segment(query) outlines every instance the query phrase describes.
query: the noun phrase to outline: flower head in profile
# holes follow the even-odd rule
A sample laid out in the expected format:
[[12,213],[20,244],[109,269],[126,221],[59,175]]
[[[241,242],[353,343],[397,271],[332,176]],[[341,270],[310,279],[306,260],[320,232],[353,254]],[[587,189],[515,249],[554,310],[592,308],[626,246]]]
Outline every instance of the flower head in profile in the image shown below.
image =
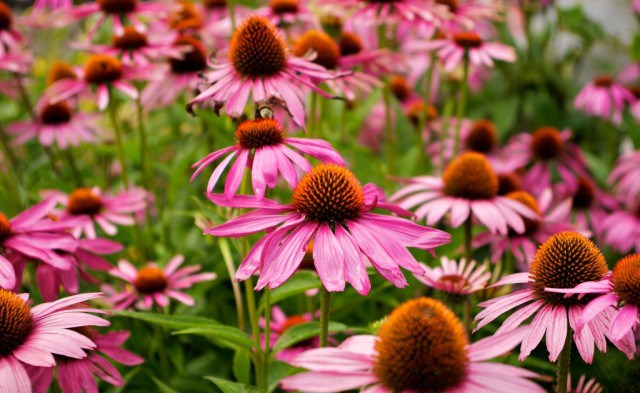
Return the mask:
[[83,327],[74,330],[92,340],[95,344],[95,348],[87,351],[87,357],[80,359],[56,356],[56,367],[28,367],[27,371],[36,392],[45,392],[52,385],[54,372],[57,376],[58,385],[63,392],[98,392],[97,378],[117,387],[124,386],[125,382],[117,368],[104,357],[105,355],[115,361],[127,366],[135,366],[144,362],[143,358],[120,347],[130,336],[130,331],[114,331],[103,334],[98,333],[94,328]]
[[165,268],[160,268],[153,262],[137,270],[132,264],[124,260],[119,260],[118,267],[111,270],[110,274],[123,280],[130,284],[128,288],[119,293],[109,286],[105,286],[105,292],[109,292],[110,296],[106,300],[112,304],[114,309],[120,310],[128,308],[135,303],[136,307],[147,309],[152,307],[154,303],[161,307],[169,305],[169,297],[189,306],[193,306],[195,302],[193,298],[182,291],[197,283],[216,279],[216,273],[202,273],[194,274],[200,269],[200,265],[193,265],[180,268],[185,258],[180,254],[170,259]]
[[50,303],[43,303],[31,308],[27,303],[28,295],[20,295],[0,289],[0,370],[2,376],[2,389],[8,392],[21,393],[29,393],[33,390],[27,370],[29,366],[39,367],[53,367],[56,363],[54,355],[75,359],[87,358],[85,351],[95,349],[96,345],[93,341],[75,330],[87,326],[108,326],[110,322],[89,313],[97,313],[101,311],[80,304],[87,301],[101,296],[97,292],[72,296]]
[[394,310],[383,324],[376,336],[352,336],[336,348],[324,348],[312,349],[302,353],[293,360],[292,365],[310,370],[282,379],[283,389],[317,393],[343,392],[363,388],[362,392],[389,393],[394,392],[403,393],[432,391],[436,386],[440,392],[468,393],[482,391],[505,393],[520,391],[535,393],[546,391],[529,379],[540,377],[532,372],[515,366],[487,361],[497,356],[508,352],[531,331],[527,328],[520,328],[504,334],[483,339],[469,345],[463,326],[454,313],[439,301],[428,298],[419,298],[404,303]]
[[617,196],[627,203],[632,203],[639,199],[640,199],[640,150],[622,155],[618,160],[608,179],[608,183],[614,184],[614,191]]
[[520,202],[497,194],[498,190],[498,179],[485,156],[479,153],[467,152],[459,156],[450,163],[441,178],[429,176],[416,177],[405,181],[409,184],[397,192],[391,199],[397,201],[402,208],[409,209],[416,208],[415,213],[418,219],[426,218],[427,225],[433,225],[438,222],[449,212],[452,227],[458,227],[473,216],[484,225],[494,234],[508,234],[509,227],[517,233],[522,233],[526,230],[523,218],[537,219],[536,213]]
[[622,113],[626,104],[635,101],[634,95],[626,88],[618,83],[609,75],[602,75],[595,78],[584,87],[576,97],[574,101],[574,106],[590,115],[599,117],[619,125],[622,121]]
[[235,158],[227,176],[224,189],[225,198],[229,199],[236,194],[240,186],[246,168],[250,168],[253,191],[258,199],[262,199],[267,188],[275,188],[279,173],[293,189],[298,183],[298,168],[305,172],[311,170],[311,164],[300,153],[306,154],[323,162],[344,165],[344,161],[340,155],[328,142],[318,139],[296,138],[284,136],[284,127],[275,119],[265,118],[245,121],[238,126],[235,134],[236,144],[232,146],[213,152],[191,166],[197,168],[190,180],[192,180],[207,167],[220,158],[225,157],[217,166],[210,177],[207,187],[207,192],[212,192],[223,172]]
[[589,364],[593,361],[594,351],[594,343],[602,352],[606,351],[606,337],[630,357],[635,351],[635,341],[631,332],[620,340],[613,340],[609,332],[613,310],[606,310],[581,328],[577,328],[584,313],[588,298],[568,297],[561,293],[549,292],[546,288],[571,289],[582,283],[601,280],[608,272],[606,261],[598,248],[589,240],[579,233],[566,231],[554,235],[541,245],[527,272],[513,274],[502,279],[494,285],[529,283],[529,287],[479,304],[486,308],[475,317],[479,322],[477,329],[481,328],[508,311],[519,308],[503,322],[496,335],[511,331],[533,316],[531,323],[532,331],[522,341],[520,359],[525,359],[545,336],[550,361],[556,361],[565,343],[567,335],[573,333],[574,342],[583,360]]
[[260,275],[255,289],[261,289],[267,286],[272,289],[281,285],[295,273],[305,256],[309,243],[313,240],[313,257],[315,268],[325,288],[329,291],[343,291],[347,281],[361,294],[366,295],[371,289],[365,263],[370,262],[383,277],[400,288],[408,285],[400,266],[416,274],[425,274],[423,270],[406,247],[413,247],[429,250],[449,242],[449,234],[435,229],[421,226],[400,217],[380,215],[371,211],[376,208],[388,210],[405,216],[409,213],[386,201],[381,190],[370,183],[362,187],[354,175],[344,167],[333,164],[321,164],[305,174],[293,191],[291,205],[282,205],[275,201],[247,196],[237,196],[229,201],[221,195],[210,194],[208,198],[216,204],[224,206],[258,208],[204,232],[215,236],[239,237],[263,231],[268,232],[253,247],[239,267],[235,278],[244,280],[258,271]]
[[254,102],[262,102],[273,98],[280,101],[291,115],[294,122],[304,127],[305,120],[303,87],[307,87],[327,98],[332,98],[317,86],[316,82],[337,77],[321,66],[304,59],[292,56],[281,34],[270,20],[264,17],[254,15],[247,18],[238,28],[231,39],[227,59],[223,59],[212,66],[214,70],[204,74],[205,81],[211,85],[206,88],[196,97],[190,101],[189,105],[210,101],[224,105],[229,116],[238,117],[243,114],[250,94]]
[[421,265],[425,271],[425,275],[416,275],[417,279],[424,284],[432,288],[448,293],[448,294],[461,296],[470,294],[485,288],[491,278],[491,274],[484,265],[477,265],[475,261],[467,262],[464,258],[458,262],[443,256],[440,260],[440,266],[432,268],[424,264]]

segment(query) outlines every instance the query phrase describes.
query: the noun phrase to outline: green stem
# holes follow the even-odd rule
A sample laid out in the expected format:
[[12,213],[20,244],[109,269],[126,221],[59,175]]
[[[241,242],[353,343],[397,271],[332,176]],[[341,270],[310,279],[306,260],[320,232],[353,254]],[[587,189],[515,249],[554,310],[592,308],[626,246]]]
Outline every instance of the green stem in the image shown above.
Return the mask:
[[469,218],[465,221],[464,226],[464,256],[468,264],[472,258],[472,248],[471,244],[472,240],[472,230],[473,226],[471,212]]
[[83,184],[82,177],[77,165],[72,151],[70,147],[69,148],[63,151],[63,153],[68,163],[71,170],[77,187],[81,187]]
[[245,330],[246,326],[245,322],[244,313],[243,300],[239,283],[235,279],[235,268],[227,239],[222,237],[217,240],[226,266],[229,274],[234,296],[238,321],[238,326],[241,330]]
[[309,110],[309,116],[307,126],[308,133],[310,137],[317,137],[316,132],[316,108],[318,101],[316,97],[318,93],[312,92],[310,97]]
[[320,343],[320,347],[326,347],[328,343],[328,328],[330,316],[330,305],[331,293],[322,285],[320,292],[320,331],[319,335]]
[[468,94],[468,85],[469,59],[468,53],[465,53],[463,64],[463,77],[460,83],[460,99],[457,108],[456,123],[453,155],[456,156],[458,152],[460,141],[460,131],[462,122],[466,107],[466,103]]
[[393,128],[392,110],[393,112],[392,93],[388,81],[387,82],[384,88],[383,95],[385,110],[385,124],[384,133],[387,150],[387,157],[390,174],[395,174],[396,170],[396,140]]
[[151,179],[152,177],[149,170],[150,168],[148,160],[149,156],[148,151],[146,132],[144,125],[144,115],[142,103],[140,97],[136,101],[136,108],[138,131],[140,142],[140,158],[143,182],[143,186],[147,189],[151,189]]
[[129,189],[128,175],[125,156],[123,142],[122,131],[117,120],[117,109],[115,103],[112,102],[108,107],[108,113],[110,121],[115,132],[116,138],[118,155],[121,167],[121,174],[122,180],[124,184],[125,189]]
[[254,364],[256,376],[256,382],[259,388],[262,388],[264,378],[263,373],[264,370],[263,365],[263,352],[261,348],[259,321],[257,312],[254,292],[253,287],[252,277],[250,277],[244,282],[245,286],[245,295],[247,299],[247,307],[252,333],[255,342],[257,354],[254,360]]
[[265,329],[263,365],[263,377],[265,380],[262,388],[266,389],[268,383],[267,379],[269,367],[270,359],[270,347],[271,329],[270,325],[271,321],[271,312],[270,293],[270,289],[266,286],[264,291],[265,303]]
[[571,327],[567,327],[567,335],[563,349],[559,356],[557,364],[557,378],[556,393],[567,393],[568,376],[570,371],[570,358],[572,342]]
[[445,166],[445,142],[449,134],[449,130],[451,119],[451,115],[453,110],[454,104],[454,99],[452,95],[449,95],[446,100],[443,112],[443,125],[440,132],[439,139],[440,148],[439,161],[439,170],[441,174],[444,170]]
[[20,74],[15,74],[17,84],[22,101],[29,114],[32,119],[36,119],[37,117],[35,110],[27,91],[24,86],[22,78]]
[[235,4],[235,0],[227,0],[227,5],[230,18],[231,22],[231,35],[232,33],[232,36],[236,29],[236,25]]
[[423,100],[424,106],[424,110],[419,119],[419,124],[417,128],[419,142],[418,163],[418,173],[421,174],[426,170],[425,163],[426,165],[426,147],[427,141],[425,137],[425,129],[428,119],[428,111],[430,104],[430,100],[432,81],[433,73],[435,66],[434,56],[431,54],[431,63],[425,75],[424,85],[424,95]]

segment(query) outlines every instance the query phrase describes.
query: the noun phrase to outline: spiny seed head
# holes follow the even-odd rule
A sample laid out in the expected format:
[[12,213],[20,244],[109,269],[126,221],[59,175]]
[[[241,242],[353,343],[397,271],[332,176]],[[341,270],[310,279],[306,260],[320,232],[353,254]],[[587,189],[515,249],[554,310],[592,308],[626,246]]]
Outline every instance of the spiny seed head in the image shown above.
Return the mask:
[[120,60],[112,56],[104,54],[93,54],[87,61],[84,68],[84,77],[87,82],[93,84],[102,84],[117,81],[122,75],[122,66]]
[[478,47],[482,46],[483,41],[479,34],[475,32],[459,32],[454,34],[453,39],[456,44],[461,47],[465,49],[480,48]]
[[340,54],[343,56],[353,55],[358,53],[362,51],[364,47],[363,43],[359,36],[354,33],[347,31],[342,31],[339,38],[338,42],[340,50]]
[[169,62],[172,72],[176,74],[183,74],[196,73],[204,70],[207,65],[207,55],[205,47],[200,40],[188,35],[180,35],[172,45],[178,47],[184,47],[188,48],[181,59],[174,58],[170,58]]
[[617,263],[613,270],[612,276],[613,290],[623,304],[640,305],[640,254],[635,254],[624,257]]
[[340,49],[334,40],[327,34],[318,30],[309,30],[300,37],[292,51],[295,56],[301,57],[311,51],[315,52],[315,57],[312,61],[328,69],[335,69],[338,65],[340,54]]
[[498,145],[497,136],[497,132],[493,123],[486,119],[481,119],[474,122],[471,127],[468,135],[465,141],[466,146],[470,150],[485,154],[493,150]]
[[299,9],[299,0],[270,0],[269,5],[272,11],[277,14],[297,13]]
[[573,207],[576,209],[587,209],[591,207],[595,199],[596,189],[594,183],[590,180],[584,177],[579,177],[577,180],[577,188],[573,196]]
[[200,13],[193,3],[185,0],[181,0],[173,12],[169,15],[168,22],[170,28],[175,30],[182,31],[193,29],[197,30],[202,27],[203,21]]
[[281,35],[274,25],[267,18],[260,16],[249,16],[234,33],[230,42],[229,59],[235,69],[241,76],[250,78],[267,77],[277,74],[285,68],[288,53],[286,44]]
[[405,77],[401,75],[396,75],[391,79],[390,86],[391,90],[395,97],[401,102],[403,102],[409,98],[412,92],[412,89]]
[[39,114],[40,120],[43,124],[50,125],[64,124],[69,122],[72,117],[72,110],[70,106],[66,101],[60,101],[56,103],[48,103],[44,105],[41,109]]
[[531,148],[532,152],[538,159],[546,161],[558,158],[564,149],[564,142],[558,129],[550,126],[546,126],[537,129],[533,134],[531,144]]
[[[526,206],[540,217],[540,212],[538,204],[535,198],[529,193],[525,191],[515,191],[506,195],[507,198],[517,201],[521,203]],[[510,235],[525,236],[529,236],[533,234],[540,228],[541,222],[540,218],[536,219],[532,219],[524,217],[522,217],[525,227],[525,232],[521,234],[517,234],[510,231]]]
[[498,179],[485,156],[479,153],[471,152],[466,152],[453,160],[446,169],[443,175],[444,189],[444,193],[450,196],[464,198],[473,200],[482,199],[491,199],[497,194],[498,188]]
[[611,86],[614,82],[613,78],[609,75],[601,75],[594,78],[593,82],[595,86],[602,87],[607,87]]
[[247,120],[241,123],[238,127],[235,134],[236,143],[246,149],[254,149],[268,146],[277,145],[283,143],[284,128],[276,119],[262,118],[261,119],[251,120]]
[[430,298],[419,298],[403,303],[391,313],[378,332],[378,340],[375,345],[378,356],[373,367],[373,372],[384,386],[394,392],[412,391],[417,392],[444,392],[459,385],[466,377],[468,360],[467,355],[467,338],[462,325],[453,312],[440,302]]
[[135,9],[137,4],[137,0],[96,0],[100,8],[104,13],[117,14],[121,14],[133,12]]
[[361,185],[354,175],[347,169],[341,166],[333,164],[320,164],[305,174],[294,190],[292,198],[292,205],[299,212],[305,215],[308,220],[328,223],[341,222],[359,217],[364,206],[364,196]]
[[13,353],[14,350],[24,343],[33,329],[33,321],[30,308],[23,299],[14,293],[0,288],[0,359]]
[[1,1],[0,2],[0,30],[10,30],[11,28],[13,19],[12,12],[11,8],[5,3]]
[[103,206],[100,196],[93,192],[93,190],[89,188],[77,188],[68,196],[67,212],[72,215],[94,215],[100,212]]
[[11,230],[11,226],[10,222],[6,216],[6,215],[1,212],[0,213],[0,242],[6,239],[10,236],[11,236],[12,231]]
[[161,292],[168,287],[169,283],[162,269],[152,265],[148,265],[140,269],[133,283],[134,286],[139,293],[148,295]]
[[512,192],[521,190],[522,188],[520,177],[514,172],[509,173],[497,174],[498,180],[498,195],[506,195]]
[[131,26],[125,26],[122,35],[114,35],[112,39],[112,43],[114,47],[123,50],[135,50],[147,46],[147,38],[145,34],[141,33]]
[[580,233],[571,231],[565,231],[553,235],[540,246],[530,266],[529,273],[534,280],[532,287],[537,298],[551,304],[562,305],[586,304],[592,297],[584,297],[580,299],[576,296],[565,298],[564,294],[548,292],[544,288],[572,288],[584,282],[601,280],[608,270],[607,264],[604,257],[598,248],[588,239]]
[[430,105],[426,105],[422,100],[417,100],[412,103],[406,107],[405,112],[408,119],[414,127],[419,126],[422,118],[426,116],[427,121],[437,118],[438,114],[437,110],[434,106]]
[[53,65],[49,71],[47,78],[47,87],[60,80],[69,79],[77,80],[77,75],[71,66],[67,63],[63,61],[56,61]]

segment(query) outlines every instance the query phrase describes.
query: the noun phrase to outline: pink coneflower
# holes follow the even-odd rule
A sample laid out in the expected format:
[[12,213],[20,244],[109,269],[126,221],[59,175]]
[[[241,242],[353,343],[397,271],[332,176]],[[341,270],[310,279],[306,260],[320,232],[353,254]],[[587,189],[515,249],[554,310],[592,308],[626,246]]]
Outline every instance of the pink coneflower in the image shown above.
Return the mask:
[[640,13],[640,0],[633,0],[631,4],[631,6],[632,10],[636,12],[636,13]]
[[588,302],[584,309],[577,326],[578,331],[598,317],[602,312],[614,310],[608,332],[610,339],[618,341],[625,339],[628,335],[632,335],[638,324],[640,300],[640,254],[634,254],[621,259],[615,266],[612,272],[601,280],[582,283],[571,289],[558,289],[550,288],[546,290],[554,293],[579,294],[578,298],[588,295],[596,294],[598,296]]
[[148,109],[168,106],[175,102],[178,97],[186,92],[189,94],[195,91],[200,81],[200,74],[206,69],[207,63],[207,51],[201,41],[188,35],[181,35],[174,40],[173,47],[182,53],[182,57],[169,57],[166,69],[162,69],[163,78],[150,81],[141,94],[141,100],[144,107]]
[[167,6],[163,3],[147,2],[142,2],[138,0],[97,0],[97,1],[80,5],[69,11],[69,18],[72,20],[78,20],[96,14],[101,15],[98,19],[92,26],[87,36],[90,40],[95,33],[104,23],[110,17],[113,21],[113,32],[119,36],[124,29],[123,20],[124,18],[135,27],[139,32],[146,32],[146,27],[138,18],[138,16],[151,16],[156,18],[167,10]]
[[252,172],[252,187],[257,198],[262,199],[267,188],[275,188],[279,172],[292,188],[298,184],[298,174],[296,167],[307,173],[311,168],[311,164],[299,153],[305,153],[323,162],[344,165],[344,161],[337,151],[326,141],[317,139],[297,138],[285,137],[282,125],[276,119],[257,119],[244,121],[238,127],[235,134],[236,144],[232,146],[211,153],[191,166],[197,170],[192,174],[191,181],[203,170],[212,163],[226,155],[225,159],[216,167],[208,182],[207,192],[212,192],[223,172],[235,157],[235,161],[229,170],[225,184],[224,195],[227,200],[236,194],[241,183],[246,167],[251,168]]
[[575,388],[572,387],[571,380],[571,376],[569,376],[567,383],[567,392],[576,393],[602,393],[604,390],[602,386],[593,378],[587,380],[585,375],[581,375]]
[[506,236],[497,236],[488,232],[484,232],[474,237],[473,242],[473,247],[480,247],[490,244],[491,252],[491,261],[495,263],[500,259],[505,252],[510,252],[523,270],[528,270],[528,263],[534,258],[538,245],[544,243],[549,237],[558,232],[571,230],[575,228],[568,222],[572,206],[572,198],[566,198],[555,205],[551,189],[546,189],[537,199],[525,191],[515,191],[508,193],[506,197],[520,202],[536,213],[537,217],[533,219],[529,218],[524,218],[525,230],[521,235],[511,231]]
[[295,358],[292,364],[310,370],[287,378],[281,381],[283,389],[303,391],[309,393],[326,393],[356,390],[372,393],[403,393],[432,391],[466,393],[483,391],[501,393],[510,393],[517,391],[536,393],[546,391],[529,379],[540,375],[515,366],[486,361],[508,352],[531,331],[527,328],[521,328],[504,334],[491,337],[469,344],[464,328],[453,312],[440,302],[430,298],[418,298],[402,304],[391,313],[375,336],[352,336],[336,348],[320,348],[307,351]]
[[362,22],[374,25],[379,24],[392,24],[400,22],[409,22],[413,25],[420,25],[425,24],[432,26],[447,13],[447,8],[441,5],[417,0],[394,0],[390,1],[384,0],[327,0],[322,3],[323,6],[332,6],[339,9],[344,12],[349,12],[351,18],[355,18]]
[[485,288],[491,276],[491,274],[484,265],[476,265],[476,261],[467,262],[464,258],[458,262],[445,257],[441,257],[440,262],[441,266],[431,268],[425,264],[421,264],[425,271],[425,275],[416,275],[417,279],[424,284],[432,288],[452,294],[461,296],[470,294]]
[[315,16],[307,6],[307,0],[270,0],[267,6],[255,10],[256,14],[266,17],[277,26],[287,30],[290,26],[308,29],[318,28],[318,22]]
[[63,205],[64,211],[57,212],[62,222],[73,217],[76,224],[73,228],[73,236],[80,237],[83,233],[89,238],[96,238],[95,222],[107,234],[112,236],[117,233],[117,225],[135,225],[135,220],[132,215],[146,210],[148,194],[145,190],[139,188],[123,191],[116,195],[103,194],[97,186],[92,188],[77,188],[68,195],[58,191],[46,192],[50,195],[59,203]]
[[551,170],[555,168],[563,182],[572,187],[576,186],[578,176],[588,177],[586,162],[578,146],[570,142],[571,136],[571,131],[567,129],[560,131],[554,127],[544,125],[531,134],[523,133],[514,136],[505,149],[511,168],[522,168],[531,163],[533,164],[523,177],[523,186],[534,195],[538,195],[552,185]]
[[60,101],[56,103],[50,103],[46,99],[39,102],[37,112],[38,117],[31,120],[13,123],[7,127],[7,132],[16,136],[14,143],[18,144],[22,144],[32,139],[36,138],[41,145],[48,147],[56,144],[60,149],[65,150],[72,146],[78,146],[82,142],[92,143],[96,142],[95,135],[100,132],[95,122],[97,115],[79,113],[74,111],[69,103],[65,101]]
[[602,224],[604,233],[604,239],[606,243],[616,250],[622,253],[635,252],[640,252],[640,197],[632,204],[627,204],[625,209],[616,210],[606,216]]
[[[502,279],[494,285],[530,283],[527,288],[478,304],[486,308],[477,315],[478,329],[486,325],[508,311],[518,307],[523,306],[506,319],[496,333],[497,335],[511,331],[533,316],[531,323],[532,332],[523,339],[520,354],[520,360],[524,360],[546,335],[546,346],[549,353],[549,360],[555,362],[564,346],[568,332],[568,326],[573,332],[573,339],[582,358],[586,363],[591,363],[594,355],[594,343],[602,352],[606,351],[606,337],[611,338],[608,331],[613,310],[600,314],[581,329],[576,329],[589,299],[573,297],[566,297],[562,294],[548,292],[546,288],[573,288],[579,284],[602,279],[608,272],[606,261],[598,248],[584,236],[576,232],[561,232],[551,237],[541,245],[527,272],[513,274]],[[610,340],[630,357],[635,351],[634,336],[630,333],[621,340]]]
[[640,195],[640,150],[623,155],[619,158],[609,177],[608,183],[613,184],[615,193],[625,202],[634,202]]
[[403,267],[414,274],[424,274],[423,270],[406,247],[413,247],[430,250],[450,241],[449,234],[435,229],[421,226],[400,217],[382,215],[370,212],[375,208],[389,210],[398,214],[409,213],[385,201],[383,192],[370,183],[362,187],[353,174],[344,167],[333,164],[321,164],[306,174],[294,189],[291,204],[283,205],[268,199],[259,200],[254,197],[238,196],[229,202],[223,195],[210,194],[208,198],[218,205],[236,207],[256,207],[257,209],[204,232],[211,235],[236,237],[264,231],[268,233],[256,243],[238,268],[235,279],[244,280],[259,271],[260,275],[256,289],[261,289],[268,285],[272,290],[287,281],[295,272],[304,258],[309,242],[313,241],[313,254],[314,264],[324,286],[329,291],[344,291],[345,281],[350,283],[360,294],[366,295],[370,289],[370,282],[366,270],[366,262],[370,261],[383,277],[399,287],[408,285],[399,267]]
[[622,112],[626,104],[635,101],[634,95],[621,85],[615,82],[613,78],[607,75],[602,75],[594,79],[585,86],[576,97],[574,101],[574,106],[578,109],[584,110],[587,114],[609,120],[618,125],[622,122]]
[[456,32],[450,37],[446,39],[438,39],[430,41],[417,41],[411,45],[411,50],[416,51],[435,51],[447,72],[452,72],[463,64],[463,59],[468,56],[470,66],[478,67],[494,67],[494,60],[513,62],[517,59],[514,48],[507,45],[496,42],[485,42],[477,32],[471,31]]
[[[76,359],[61,357],[56,357],[57,373],[57,380],[62,392],[98,392],[98,387],[95,378],[102,380],[114,386],[124,386],[125,382],[120,373],[103,355],[105,355],[126,366],[135,366],[144,362],[143,358],[120,347],[130,336],[130,331],[115,331],[100,335],[95,329],[84,327],[75,330],[92,340],[96,345],[95,349],[89,351],[86,358]],[[28,367],[27,371],[32,382],[35,393],[45,393],[51,385],[56,367],[41,368],[37,367]]]
[[[312,321],[311,315],[307,314],[287,316],[280,307],[274,306],[271,313],[270,348],[274,347],[281,335],[291,327],[310,322]],[[320,347],[318,336],[314,338],[300,342],[275,354],[275,359],[288,363],[290,363],[297,355],[310,349]],[[265,329],[265,321],[262,317],[260,320],[260,327]],[[264,343],[264,336],[262,340]]]
[[115,57],[105,54],[93,54],[88,59],[83,69],[76,70],[79,79],[68,78],[57,81],[47,89],[46,93],[52,103],[59,102],[81,94],[90,94],[94,90],[97,107],[102,111],[109,105],[112,88],[118,90],[132,99],[138,99],[138,91],[130,82],[134,80],[147,79],[152,79],[156,77],[152,66],[142,67],[133,67],[122,64],[120,60]]
[[75,305],[97,298],[101,294],[93,293],[72,296],[50,303],[44,303],[31,308],[26,301],[29,295],[20,295],[0,289],[0,345],[0,374],[2,381],[2,389],[8,392],[19,393],[29,393],[33,390],[25,367],[31,366],[40,367],[51,367],[55,365],[54,355],[64,356],[69,358],[80,359],[88,357],[84,350],[96,349],[96,344],[87,337],[73,330],[85,326],[109,326],[108,321],[88,313],[101,311],[84,306],[79,308]]
[[447,6],[449,13],[439,22],[443,25],[441,29],[449,31],[475,29],[473,30],[485,29],[489,29],[489,21],[498,17],[498,7],[494,4],[483,4],[477,1],[445,0],[435,0],[435,3]]
[[50,197],[25,210],[10,220],[0,211],[0,288],[13,289],[17,283],[13,263],[22,258],[33,259],[53,266],[59,269],[70,269],[72,265],[67,259],[55,252],[61,250],[68,252],[76,251],[77,241],[66,231],[78,223],[74,221],[60,222],[54,222],[47,216],[55,205],[56,201]]
[[14,19],[12,10],[5,2],[0,1],[0,53],[4,54],[7,52],[15,52],[19,51],[24,40],[20,33],[14,28]]
[[113,304],[114,309],[119,310],[129,308],[135,301],[138,308],[151,308],[154,303],[161,307],[169,305],[169,297],[189,306],[193,306],[195,302],[192,297],[181,291],[190,287],[196,283],[216,279],[216,273],[205,273],[193,274],[200,270],[200,265],[193,265],[179,269],[185,258],[180,254],[170,259],[166,266],[163,270],[154,263],[150,263],[138,270],[128,261],[120,260],[117,268],[111,269],[110,274],[128,282],[132,286],[123,292],[111,295],[106,300]]
[[281,34],[267,18],[258,16],[249,16],[235,32],[231,40],[228,52],[228,58],[211,66],[214,70],[205,74],[205,81],[211,85],[190,101],[191,105],[211,100],[218,104],[224,104],[228,115],[234,117],[243,115],[250,93],[254,102],[259,102],[274,98],[279,99],[291,115],[295,123],[304,127],[305,122],[304,101],[305,94],[301,88],[305,85],[324,97],[332,97],[320,89],[311,79],[318,81],[330,79],[337,77],[321,66],[304,59],[292,56]]
[[427,225],[435,225],[450,211],[451,226],[455,228],[461,225],[471,217],[475,217],[494,234],[508,234],[509,227],[517,233],[522,233],[526,230],[523,218],[536,219],[537,214],[518,201],[498,195],[498,180],[487,159],[481,154],[473,152],[467,152],[453,160],[446,170],[441,178],[429,176],[425,176],[408,179],[408,185],[397,192],[391,199],[398,202],[402,208],[409,209],[417,207],[415,214],[418,219],[426,218]]

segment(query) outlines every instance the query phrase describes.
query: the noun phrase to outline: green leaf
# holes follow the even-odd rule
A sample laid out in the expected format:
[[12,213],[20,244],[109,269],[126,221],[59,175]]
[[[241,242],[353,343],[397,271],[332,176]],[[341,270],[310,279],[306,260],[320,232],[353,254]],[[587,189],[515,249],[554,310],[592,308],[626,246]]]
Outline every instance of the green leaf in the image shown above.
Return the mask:
[[236,379],[240,382],[246,385],[250,384],[251,374],[251,366],[250,353],[244,349],[240,348],[235,351],[233,361],[233,372]]
[[163,382],[156,378],[152,376],[152,380],[155,382],[159,389],[162,393],[180,393],[167,385]]
[[640,61],[640,33],[637,32],[634,37],[631,46],[631,56],[632,60],[636,62]]
[[214,339],[217,341],[221,341],[226,342],[240,346],[244,348],[251,349],[255,347],[255,342],[243,331],[235,327],[220,325],[212,325],[205,327],[197,327],[178,331],[173,333],[179,335],[187,334],[198,335],[205,337]]
[[268,378],[268,393],[273,392],[277,388],[280,381],[284,378],[295,374],[299,371],[304,370],[301,368],[295,367],[289,364],[280,361],[272,360],[269,365]]
[[[306,323],[293,326],[286,330],[284,332],[278,339],[273,348],[273,353],[276,353],[295,344],[316,336],[319,334],[319,321]],[[342,332],[349,329],[346,325],[335,322],[329,322],[329,332]]]
[[153,324],[158,325],[172,329],[184,329],[214,326],[220,325],[220,323],[214,320],[202,317],[188,316],[166,315],[127,311],[113,311],[115,316],[134,318],[140,320]]
[[206,375],[205,379],[209,380],[215,384],[223,393],[261,393],[258,389],[239,383],[219,378],[207,376]]
[[[279,287],[273,290],[270,295],[270,301],[271,305],[275,304],[282,300],[295,295],[305,292],[306,290],[318,288],[320,287],[321,283],[319,279],[314,273],[307,271],[301,271],[295,275]],[[258,313],[263,312],[265,305],[264,296],[260,301],[258,309]]]

